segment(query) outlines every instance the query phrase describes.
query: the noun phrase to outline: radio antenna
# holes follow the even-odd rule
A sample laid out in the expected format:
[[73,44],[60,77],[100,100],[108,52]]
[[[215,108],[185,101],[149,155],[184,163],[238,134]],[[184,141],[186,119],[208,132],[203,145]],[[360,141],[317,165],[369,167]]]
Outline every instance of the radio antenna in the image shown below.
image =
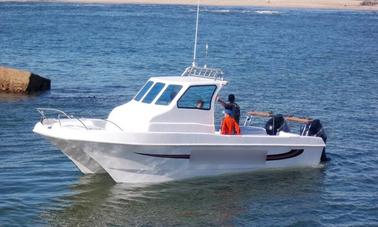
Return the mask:
[[200,0],[197,0],[197,11],[196,22],[195,37],[194,48],[193,55],[193,59],[192,66],[196,66],[196,59],[197,45],[198,31],[199,15],[199,8]]
[[205,50],[205,55],[206,59],[205,57],[205,63],[204,68],[208,67],[207,66],[208,52],[208,44],[206,41]]

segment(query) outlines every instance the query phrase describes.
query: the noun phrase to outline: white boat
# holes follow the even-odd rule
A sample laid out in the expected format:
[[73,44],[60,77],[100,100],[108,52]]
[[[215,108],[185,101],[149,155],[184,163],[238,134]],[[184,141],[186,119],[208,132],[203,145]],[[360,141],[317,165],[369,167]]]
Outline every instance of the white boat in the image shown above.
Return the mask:
[[[301,135],[278,130],[271,135],[267,134],[267,128],[246,125],[241,127],[241,135],[222,135],[215,128],[214,112],[216,103],[216,98],[222,88],[227,82],[222,77],[221,71],[217,69],[203,68],[193,66],[187,68],[181,76],[152,77],[131,101],[113,109],[106,120],[94,119],[75,118],[61,111],[53,109],[39,109],[43,117],[35,126],[33,131],[43,136],[59,147],[84,174],[91,173],[107,172],[116,182],[139,183],[155,183],[204,176],[243,172],[269,168],[302,167],[318,167],[320,163],[322,154],[325,144],[322,137]],[[46,113],[53,110],[60,115],[56,118],[48,118]],[[196,107],[197,100],[202,100],[205,104],[200,108]],[[276,129],[281,126],[277,124]]]
[[[269,120],[265,128],[249,125],[248,117],[245,125],[241,127],[241,135],[222,135],[215,127],[215,107],[218,94],[227,83],[224,79],[222,70],[205,67],[199,67],[195,65],[199,7],[198,3],[193,65],[187,68],[181,76],[151,77],[132,100],[113,109],[106,120],[100,119],[92,119],[76,118],[56,109],[41,108],[37,109],[42,115],[41,121],[36,124],[33,131],[48,139],[60,149],[85,174],[107,172],[116,182],[139,183],[155,183],[189,178],[251,171],[270,168],[305,167],[318,167],[325,147],[325,135],[319,121],[305,121],[306,125],[300,134],[291,133],[285,130],[284,117],[274,117]],[[50,112],[58,113],[57,117],[51,118],[46,114]],[[198,99],[204,103],[201,107],[197,107]],[[249,116],[259,116],[252,112]]]

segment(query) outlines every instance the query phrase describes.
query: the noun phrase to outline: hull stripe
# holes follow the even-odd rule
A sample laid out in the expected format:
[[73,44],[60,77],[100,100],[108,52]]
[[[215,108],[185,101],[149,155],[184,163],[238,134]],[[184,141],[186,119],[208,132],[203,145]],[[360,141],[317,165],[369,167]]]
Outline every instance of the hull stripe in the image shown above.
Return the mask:
[[[298,156],[304,152],[304,149],[293,149],[288,152],[282,153],[281,154],[267,155],[266,160],[266,161],[270,161],[281,160],[292,158]],[[190,159],[190,154],[153,154],[134,152],[137,154],[145,156],[156,157],[161,158],[180,159]]]
[[137,154],[147,156],[163,158],[180,159],[190,159],[190,155],[188,154],[171,154],[167,155],[163,154],[154,154],[142,153],[134,152]]
[[266,160],[269,161],[282,160],[292,158],[298,156],[304,152],[304,149],[293,149],[288,152],[284,153],[271,155],[267,155]]

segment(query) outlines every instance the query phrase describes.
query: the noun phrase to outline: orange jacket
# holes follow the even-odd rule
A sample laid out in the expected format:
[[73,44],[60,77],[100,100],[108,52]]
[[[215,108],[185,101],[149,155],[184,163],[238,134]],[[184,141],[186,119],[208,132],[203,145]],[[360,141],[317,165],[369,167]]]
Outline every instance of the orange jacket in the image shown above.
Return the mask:
[[235,120],[235,119],[228,115],[223,119],[221,127],[221,134],[231,135],[235,134],[238,135],[240,134],[240,130],[239,126]]

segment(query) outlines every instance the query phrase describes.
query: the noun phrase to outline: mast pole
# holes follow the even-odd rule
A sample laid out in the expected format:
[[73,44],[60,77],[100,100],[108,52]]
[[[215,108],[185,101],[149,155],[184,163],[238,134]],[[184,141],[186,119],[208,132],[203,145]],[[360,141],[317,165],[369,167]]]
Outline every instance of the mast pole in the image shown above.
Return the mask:
[[199,16],[199,8],[200,0],[197,0],[197,12],[196,21],[195,38],[193,54],[193,59],[192,66],[196,66],[196,60],[197,44],[198,32]]

